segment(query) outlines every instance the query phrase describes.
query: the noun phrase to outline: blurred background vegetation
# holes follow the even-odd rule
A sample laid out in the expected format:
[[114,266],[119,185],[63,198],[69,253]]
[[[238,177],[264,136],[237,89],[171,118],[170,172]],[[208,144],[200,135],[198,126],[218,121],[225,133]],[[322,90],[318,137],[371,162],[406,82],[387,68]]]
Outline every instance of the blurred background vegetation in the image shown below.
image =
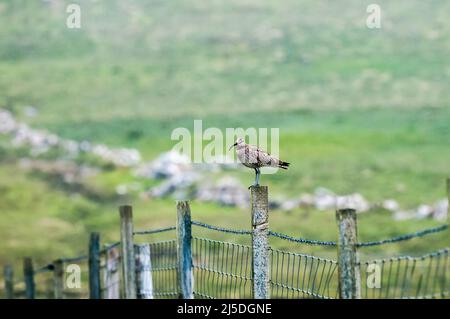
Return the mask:
[[[382,9],[382,29],[368,29],[366,7],[373,1],[251,0],[208,1],[198,0],[147,1],[129,0],[80,0],[76,1],[40,0],[2,0],[0,4],[0,108],[10,110],[15,117],[35,128],[41,128],[67,138],[138,149],[147,161],[173,147],[170,134],[175,127],[192,128],[194,119],[202,119],[204,127],[280,127],[280,155],[292,164],[289,171],[262,177],[263,183],[269,185],[271,196],[296,196],[322,185],[340,194],[359,192],[374,202],[393,197],[406,209],[445,198],[445,178],[450,175],[449,93],[450,73],[450,1],[421,1],[417,0],[377,1]],[[94,177],[84,180],[81,188],[71,188],[48,175],[22,170],[18,162],[29,154],[24,150],[13,147],[7,137],[0,135],[0,264],[20,261],[20,257],[31,255],[40,263],[85,252],[89,231],[101,231],[104,241],[116,241],[119,235],[117,205],[127,202],[135,206],[136,229],[174,225],[175,204],[173,199],[142,199],[135,193],[122,198],[114,192],[118,184],[133,180],[132,171],[106,168]],[[294,210],[289,213],[271,212],[271,229],[295,236],[327,240],[336,240],[334,211],[324,212]],[[433,219],[396,221],[384,210],[360,216],[360,240],[380,239],[438,224]],[[247,210],[193,202],[193,218],[218,225],[248,228],[250,221]],[[448,245],[448,234],[440,234],[425,240],[417,240],[402,244],[385,246],[383,252],[420,253]],[[72,1],[81,5],[81,29],[68,29],[66,7]],[[230,173],[249,185],[253,178],[253,172],[242,170]],[[31,105],[38,111],[35,117],[26,116],[25,111]],[[226,234],[222,237],[234,241],[240,240]],[[141,188],[151,186],[152,181],[146,181]],[[315,247],[303,247],[309,251],[314,252]]]

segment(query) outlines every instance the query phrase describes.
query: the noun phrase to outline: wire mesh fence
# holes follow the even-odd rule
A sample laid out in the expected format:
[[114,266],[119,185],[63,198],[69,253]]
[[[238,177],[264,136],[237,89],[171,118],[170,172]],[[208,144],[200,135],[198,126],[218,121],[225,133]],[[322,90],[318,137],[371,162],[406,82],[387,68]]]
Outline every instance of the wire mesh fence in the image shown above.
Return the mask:
[[[181,249],[180,240],[188,231],[189,253],[193,261],[187,267],[193,278],[192,293],[195,298],[223,298],[230,299],[253,298],[255,294],[255,259],[262,256],[256,256],[254,230],[236,229],[220,227],[189,219],[189,223],[179,223],[177,227],[173,226],[132,232],[131,256],[136,257],[132,261],[136,269],[137,298],[178,298],[183,295],[180,273],[185,266],[180,260]],[[403,255],[387,257],[383,248],[381,257],[370,254],[370,250],[388,244],[404,242],[449,230],[447,224],[372,242],[352,242],[356,256],[363,256],[363,261],[354,260],[358,271],[356,275],[362,298],[450,298],[450,274],[449,247],[418,256]],[[316,240],[292,236],[266,229],[267,253],[267,289],[271,298],[333,299],[342,297],[340,289],[341,251],[342,242]],[[64,258],[33,270],[31,276],[35,287],[31,287],[24,262],[24,277],[14,281],[13,298],[29,298],[31,288],[35,298],[88,298],[90,294],[90,276],[98,275],[100,286],[100,297],[106,299],[117,299],[127,296],[124,282],[126,246],[123,242],[115,242],[100,249],[97,256],[85,255],[73,258]],[[96,257],[100,262],[98,272],[88,265]],[[56,263],[60,266],[60,272],[56,272]],[[73,276],[71,269],[80,277]],[[191,233],[191,226],[197,227]],[[305,250],[305,245],[312,249]],[[58,294],[58,284],[61,290]]]
[[[178,267],[177,260],[177,244],[175,239],[172,239],[174,236],[173,232],[177,227],[171,226],[167,227],[149,230],[135,231],[133,236],[144,236],[151,235],[152,240],[144,242],[149,245],[150,261],[150,273],[152,285],[152,297],[162,299],[178,298],[178,290],[177,271]],[[170,239],[155,241],[153,235],[162,235]],[[143,269],[137,269],[138,272]]]
[[373,260],[364,262],[359,264],[361,271],[361,288],[362,298],[387,298],[391,299],[402,298],[414,299],[445,298],[449,297],[450,293],[450,272],[449,249],[448,248],[417,257],[404,256]]
[[252,298],[251,247],[249,246],[207,239],[203,238],[193,237],[192,245],[193,249],[194,287],[194,294],[196,298],[205,298],[209,299],[216,298]]
[[178,297],[177,267],[177,251],[176,240],[168,240],[149,243],[150,249],[151,271],[153,286],[153,296],[156,298],[174,298]]
[[25,289],[26,291],[25,283],[22,279],[14,281],[14,285],[13,298],[16,299],[24,299],[26,298],[26,294]]
[[36,289],[35,292],[35,299],[51,299],[54,297],[53,290],[53,270],[51,265],[46,265],[35,270],[34,275],[34,281]]
[[296,298],[312,298],[327,299],[338,298],[337,275],[337,261],[303,254],[287,252],[275,249],[270,249],[270,280],[271,298],[283,298],[287,299]]

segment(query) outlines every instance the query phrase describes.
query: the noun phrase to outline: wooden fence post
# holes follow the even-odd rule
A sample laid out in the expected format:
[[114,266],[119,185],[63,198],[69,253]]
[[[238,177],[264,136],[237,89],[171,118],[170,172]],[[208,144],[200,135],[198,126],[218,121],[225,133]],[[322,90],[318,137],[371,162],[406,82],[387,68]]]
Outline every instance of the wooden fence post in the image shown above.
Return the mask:
[[132,207],[128,205],[124,206],[121,206],[119,210],[120,214],[121,222],[121,236],[122,258],[122,266],[124,283],[125,299],[136,299],[136,288],[135,265],[134,247],[133,240],[133,230]]
[[338,225],[338,265],[339,287],[340,298],[345,299],[360,299],[361,295],[360,268],[359,269],[357,250],[357,224],[356,211],[353,209],[341,209],[336,211],[336,217]]
[[450,178],[447,178],[447,197],[448,201],[447,212],[447,219],[449,222],[450,224]]
[[89,247],[89,257],[88,261],[89,265],[89,299],[101,299],[100,274],[100,236],[98,232],[93,232],[90,234]]
[[153,285],[151,269],[150,246],[149,244],[142,244],[140,245],[135,245],[136,271],[137,299],[153,299]]
[[[447,219],[449,226],[450,224],[450,178],[447,178],[447,198],[448,202],[447,209]],[[450,243],[450,235],[449,233],[448,240],[449,245]],[[450,233],[450,231],[447,232]]]
[[179,201],[177,204],[177,246],[178,272],[179,297],[183,299],[194,299],[193,290],[194,282],[193,278],[192,259],[191,241],[192,237],[191,226],[191,214],[189,204],[187,201]]
[[269,233],[268,210],[268,186],[259,186],[257,187],[251,186],[251,208],[252,230],[252,261],[253,283],[253,297],[256,299],[270,299],[269,284],[269,244],[268,239]]
[[25,285],[25,295],[26,299],[34,299],[35,297],[35,289],[34,274],[33,263],[31,258],[29,257],[25,257],[23,263],[23,270]]
[[104,277],[103,282],[104,280],[104,294],[103,299],[120,299],[120,284],[119,263],[120,265],[119,258],[119,252],[118,248],[114,247],[106,251],[106,256]]
[[54,268],[53,273],[53,277],[54,297],[56,299],[63,299],[64,283],[64,262],[60,259],[53,261]]
[[12,266],[8,264],[4,268],[4,276],[5,294],[5,298],[8,299],[14,299],[14,287],[13,270]]

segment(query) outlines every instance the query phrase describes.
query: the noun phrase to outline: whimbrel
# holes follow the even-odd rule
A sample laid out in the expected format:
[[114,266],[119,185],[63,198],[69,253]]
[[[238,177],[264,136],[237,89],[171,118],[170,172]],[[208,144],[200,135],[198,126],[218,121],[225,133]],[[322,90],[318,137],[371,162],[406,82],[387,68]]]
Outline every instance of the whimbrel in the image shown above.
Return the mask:
[[255,183],[249,187],[254,186],[259,186],[260,170],[261,167],[276,167],[286,169],[289,167],[290,163],[282,161],[272,156],[268,153],[262,150],[257,147],[252,145],[246,144],[243,138],[238,138],[234,144],[230,146],[230,151],[234,146],[236,149],[237,157],[244,166],[254,169],[256,174]]

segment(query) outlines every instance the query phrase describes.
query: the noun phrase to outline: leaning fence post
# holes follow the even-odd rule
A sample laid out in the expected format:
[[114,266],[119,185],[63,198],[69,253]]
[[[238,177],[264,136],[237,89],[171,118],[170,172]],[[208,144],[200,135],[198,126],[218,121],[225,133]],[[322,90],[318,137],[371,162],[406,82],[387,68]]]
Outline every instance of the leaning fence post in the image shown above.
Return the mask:
[[345,299],[357,299],[361,298],[360,267],[359,269],[357,250],[357,224],[356,211],[353,209],[341,209],[336,211],[336,217],[338,225],[338,231],[339,235],[338,242],[338,266],[339,286],[340,298]]
[[26,299],[34,299],[35,297],[35,289],[34,274],[33,263],[31,258],[29,257],[25,257],[23,263],[23,269],[25,285],[25,295]]
[[136,271],[137,299],[153,299],[153,285],[151,269],[150,246],[149,244],[141,244],[139,245],[135,245]]
[[54,299],[63,299],[64,283],[64,262],[60,259],[53,261],[54,270],[53,273]]
[[269,288],[269,246],[268,237],[269,233],[268,212],[268,186],[251,186],[251,202],[252,236],[252,261],[253,283],[253,295],[255,299],[270,299]]
[[107,250],[106,255],[104,278],[104,299],[120,299],[120,287],[119,280],[120,282],[119,267],[119,252],[118,248],[114,247]]
[[191,214],[189,204],[187,201],[179,201],[177,204],[177,246],[178,272],[179,297],[183,299],[193,299],[193,287],[194,283],[193,279],[192,260],[191,240],[192,236],[191,227]]
[[14,285],[13,274],[13,270],[12,266],[8,264],[4,268],[4,278],[5,294],[5,298],[8,299],[14,299]]
[[124,283],[125,299],[136,299],[136,290],[135,267],[135,258],[134,254],[133,233],[132,206],[126,205],[119,208],[121,223],[121,234],[122,260],[122,267]]
[[94,232],[90,234],[89,247],[89,257],[88,261],[89,265],[89,295],[90,299],[101,299],[100,276],[100,236],[98,232]]

